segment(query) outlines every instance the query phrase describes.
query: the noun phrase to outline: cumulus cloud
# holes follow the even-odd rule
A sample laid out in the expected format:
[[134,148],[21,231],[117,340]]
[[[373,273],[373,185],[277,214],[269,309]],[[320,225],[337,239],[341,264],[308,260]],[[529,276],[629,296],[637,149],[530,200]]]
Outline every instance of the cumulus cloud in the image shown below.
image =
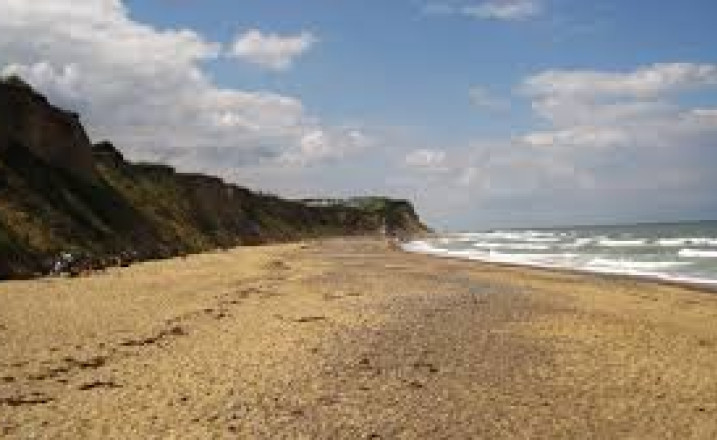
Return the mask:
[[281,35],[273,33],[264,33],[260,30],[252,29],[237,36],[229,51],[229,55],[264,68],[276,71],[283,71],[289,69],[296,59],[308,51],[318,40],[311,32],[304,31],[297,35]]
[[[340,151],[349,151],[343,145],[352,143],[351,135],[327,126],[306,111],[302,102],[295,98],[270,92],[241,90],[216,86],[205,72],[204,63],[217,59],[221,53],[221,46],[188,29],[161,29],[134,21],[121,0],[87,0],[80,2],[68,2],[64,0],[4,0],[0,6],[0,71],[4,74],[18,73],[57,104],[80,113],[94,139],[109,138],[132,156],[147,158],[160,157],[191,169],[195,163],[202,163],[206,171],[225,173],[241,157],[245,163],[280,159],[289,151],[299,152],[306,137],[317,131],[333,132],[330,141],[340,145]],[[326,152],[318,155],[310,151],[304,162],[329,156]],[[323,148],[331,149],[333,144],[327,143]]]
[[[470,145],[448,151],[437,160],[429,153],[415,154],[411,160],[416,177],[412,184],[425,186],[416,196],[436,213],[451,207],[454,216],[473,212],[481,223],[497,222],[516,225],[650,220],[696,216],[717,208],[713,194],[717,181],[713,168],[717,161],[717,109],[708,106],[690,107],[682,97],[685,92],[717,89],[715,78],[716,65],[678,63],[645,66],[624,72],[584,70],[551,70],[526,77],[516,88],[531,103],[540,124],[541,130],[519,132],[510,138],[477,141]],[[436,160],[441,166],[431,166]]]
[[569,71],[548,71],[526,78],[520,88],[531,100],[537,115],[551,125],[552,129],[528,133],[516,139],[527,154],[555,156],[568,163],[577,171],[576,176],[589,176],[594,188],[616,194],[640,189],[658,198],[660,193],[672,190],[686,194],[696,189],[697,182],[713,182],[710,163],[717,159],[714,142],[717,137],[717,108],[690,108],[680,104],[680,94],[687,91],[717,88],[717,66],[705,64],[675,63],[640,67],[631,72]]
[[717,89],[717,66],[706,64],[675,63],[671,64],[657,64],[639,68],[631,72],[565,71],[546,71],[527,78],[518,89],[531,99],[533,107],[538,115],[553,125],[555,131],[532,133],[523,138],[531,145],[555,145],[589,147],[619,146],[648,147],[679,145],[681,138],[703,135],[717,129],[710,117],[710,109],[686,109],[678,105],[676,98],[682,92],[713,87]]

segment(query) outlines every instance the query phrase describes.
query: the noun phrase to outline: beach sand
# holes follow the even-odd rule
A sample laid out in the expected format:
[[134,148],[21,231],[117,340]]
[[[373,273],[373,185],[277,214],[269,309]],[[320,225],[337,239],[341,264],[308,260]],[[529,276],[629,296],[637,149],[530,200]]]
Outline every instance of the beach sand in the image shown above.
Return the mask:
[[137,265],[82,278],[0,283],[0,438],[97,439],[163,438],[412,439],[526,438],[717,439],[717,294],[686,288],[630,279],[501,266],[402,253],[378,239],[336,239],[297,244],[244,248]]

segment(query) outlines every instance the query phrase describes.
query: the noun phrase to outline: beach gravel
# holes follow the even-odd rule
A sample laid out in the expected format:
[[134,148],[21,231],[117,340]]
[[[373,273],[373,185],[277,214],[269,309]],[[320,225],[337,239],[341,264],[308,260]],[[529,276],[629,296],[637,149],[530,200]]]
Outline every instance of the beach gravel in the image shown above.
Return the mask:
[[113,269],[90,277],[12,282],[0,284],[0,438],[97,439],[205,438],[338,439],[596,438],[717,439],[717,295],[700,290],[621,278],[511,267],[406,254],[377,239],[356,238],[238,249]]

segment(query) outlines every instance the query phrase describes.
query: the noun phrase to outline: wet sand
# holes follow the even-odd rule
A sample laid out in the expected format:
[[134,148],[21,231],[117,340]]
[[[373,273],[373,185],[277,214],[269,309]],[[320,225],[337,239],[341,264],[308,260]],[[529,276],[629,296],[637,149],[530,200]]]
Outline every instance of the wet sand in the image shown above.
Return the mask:
[[501,266],[405,254],[378,240],[338,240],[238,249],[111,270],[86,278],[0,283],[0,438],[139,438],[375,438],[636,438],[717,439],[717,294],[646,281]]

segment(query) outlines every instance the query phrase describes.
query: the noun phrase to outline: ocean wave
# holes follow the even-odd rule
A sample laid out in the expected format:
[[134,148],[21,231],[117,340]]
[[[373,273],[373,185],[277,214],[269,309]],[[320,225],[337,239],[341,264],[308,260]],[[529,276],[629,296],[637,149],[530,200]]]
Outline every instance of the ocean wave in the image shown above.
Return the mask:
[[561,253],[525,254],[510,254],[497,252],[493,252],[488,255],[483,260],[488,262],[505,263],[546,268],[565,268],[572,267],[575,260],[578,256],[577,254]]
[[659,246],[668,247],[678,247],[687,245],[691,243],[691,239],[687,238],[666,238],[662,239],[658,239],[655,243]]
[[589,238],[583,237],[585,238],[576,238],[573,242],[569,243],[565,243],[560,246],[567,249],[575,249],[588,246],[596,243],[597,239],[593,238]]
[[529,237],[524,240],[528,242],[539,243],[557,243],[562,241],[562,238],[556,237]]
[[686,258],[717,258],[717,250],[692,249],[681,249],[678,253],[679,257]]
[[702,246],[717,246],[717,239],[713,238],[694,238],[692,239],[691,240],[691,244]]
[[419,240],[415,240],[410,242],[402,244],[402,249],[406,251],[412,252],[423,253],[431,253],[441,251],[441,249],[435,247],[428,242]]
[[604,247],[639,247],[644,246],[648,243],[646,239],[620,240],[611,239],[603,238],[596,241],[598,245]]
[[474,247],[482,249],[493,249],[516,250],[526,250],[530,251],[541,250],[549,250],[551,246],[539,244],[523,243],[508,243],[486,242],[477,242],[473,244]]
[[502,241],[535,242],[557,242],[561,240],[560,236],[556,232],[533,231],[493,231],[491,232],[461,234],[465,237],[475,240],[495,240]]
[[[710,285],[717,285],[717,273],[706,272],[702,269],[695,273],[695,261],[685,261],[684,258],[717,258],[717,250],[684,248],[674,255],[675,260],[664,260],[651,260],[660,253],[650,253],[631,258],[607,255],[603,252],[584,253],[579,251],[562,253],[536,252],[520,252],[525,250],[536,251],[546,250],[550,246],[527,243],[496,243],[492,242],[466,243],[468,247],[456,249],[445,249],[445,241],[435,240],[415,241],[404,244],[403,249],[407,251],[448,258],[457,258],[492,263],[512,264],[530,267],[567,269],[595,273],[625,275],[671,281]],[[580,244],[584,246],[605,238],[597,237],[593,239],[577,239],[572,245]],[[618,240],[623,244],[627,241],[632,246],[638,246],[638,240]],[[553,249],[567,249],[563,246],[557,247]],[[684,260],[677,260],[678,255]],[[449,244],[456,245],[455,241]]]
[[689,245],[704,246],[717,246],[717,238],[664,238],[662,239],[658,239],[655,243],[660,246],[669,247],[680,247]]
[[642,271],[649,270],[662,270],[690,265],[690,262],[670,261],[644,261],[624,259],[613,259],[601,257],[597,257],[590,260],[586,265],[587,268],[606,268],[629,271],[636,270]]

